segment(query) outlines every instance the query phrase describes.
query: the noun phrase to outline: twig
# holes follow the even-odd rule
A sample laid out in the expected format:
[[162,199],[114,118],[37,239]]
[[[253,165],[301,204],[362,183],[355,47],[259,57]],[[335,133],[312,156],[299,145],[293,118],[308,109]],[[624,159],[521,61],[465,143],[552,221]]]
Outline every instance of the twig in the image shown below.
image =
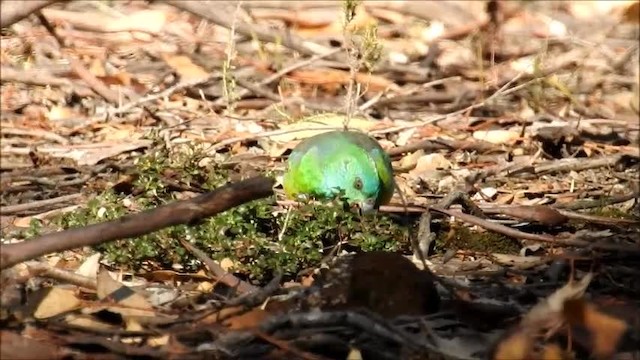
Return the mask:
[[621,155],[616,154],[608,156],[600,158],[588,159],[576,158],[558,159],[560,160],[551,161],[536,165],[534,169],[534,174],[543,174],[559,172],[578,171],[595,168],[613,166],[621,159]]
[[399,126],[371,132],[371,134],[384,134],[422,126],[444,120],[451,117],[463,114],[480,107],[484,106],[499,96],[504,96],[510,94],[528,86],[540,80],[542,78],[534,78],[524,83],[505,90],[505,86],[513,82],[510,81],[486,99],[477,103],[471,105],[465,108],[448,114],[435,116],[429,119],[423,120],[413,124]]
[[166,89],[158,93],[154,94],[150,94],[128,103],[118,107],[113,108],[109,111],[110,115],[116,115],[124,113],[130,110],[135,107],[142,105],[142,104],[164,98],[172,94],[177,91],[187,88],[203,84],[208,82],[220,76],[218,73],[214,73],[205,78],[193,80],[194,81],[181,82]]
[[0,214],[4,215],[8,215],[44,207],[58,204],[73,200],[82,197],[82,194],[72,194],[49,199],[36,201],[24,204],[13,205],[5,206],[0,208]]
[[112,104],[117,104],[121,101],[118,93],[112,90],[100,80],[89,71],[86,67],[77,60],[70,57],[67,57],[73,70],[89,87],[104,99],[108,102]]
[[64,57],[68,60],[72,70],[97,94],[104,98],[104,99],[110,103],[115,104],[119,103],[120,99],[118,93],[112,90],[88,70],[82,63],[70,56],[65,56],[64,51],[65,45],[64,41],[52,25],[43,14],[39,10],[36,14],[40,22],[46,29],[56,40],[62,52],[60,55]]
[[636,220],[623,219],[606,217],[602,216],[592,215],[575,212],[562,209],[557,209],[558,213],[570,219],[585,221],[590,223],[594,223],[606,225],[640,225],[640,222]]
[[[265,89],[259,85],[253,84],[246,80],[239,78],[234,79],[237,83],[237,84],[245,88],[258,95],[277,102],[281,102],[282,100],[279,96]],[[308,102],[300,98],[294,98],[292,99],[287,99],[285,103],[299,104],[311,109],[322,111],[330,111],[334,108]]]
[[[289,73],[298,69],[309,65],[319,60],[332,56],[341,51],[341,49],[335,49],[331,51],[324,54],[315,55],[305,60],[295,63],[290,66],[286,67],[264,79],[258,83],[258,87],[266,86],[279,79]],[[251,94],[252,90],[248,88],[245,88],[238,92],[237,97],[241,99]],[[220,104],[222,99],[223,98],[216,100],[215,104]],[[280,99],[277,100],[279,103]]]
[[558,246],[574,246],[614,251],[619,251],[636,253],[640,253],[640,247],[634,247],[611,244],[593,243],[581,240],[573,239],[564,239],[552,236],[526,233],[510,228],[506,226],[488,221],[459,211],[442,209],[443,208],[430,207],[431,210],[451,216],[474,225],[480,226],[486,229],[512,237],[527,240],[531,240],[551,243]]
[[9,135],[30,136],[37,137],[57,142],[63,145],[69,144],[69,140],[57,134],[47,131],[39,129],[16,128],[14,127],[3,126],[0,130],[0,135]]
[[233,17],[229,33],[229,39],[225,51],[225,59],[222,66],[222,70],[223,84],[222,88],[223,92],[223,99],[225,100],[227,111],[232,112],[237,99],[235,96],[235,77],[233,74],[232,60],[234,59],[236,54],[235,45],[236,28],[242,3],[242,0],[238,0],[233,14]]
[[5,28],[27,17],[33,13],[42,9],[47,6],[62,1],[60,0],[31,0],[26,2],[22,0],[2,0],[2,10],[0,13],[0,27]]
[[229,145],[239,142],[280,135],[285,134],[304,131],[323,130],[338,130],[342,127],[330,126],[319,127],[299,129],[282,129],[266,132],[261,134],[257,134],[240,137],[231,138],[226,140],[220,141],[219,143],[212,145],[212,150],[217,150]]
[[126,216],[116,220],[48,234],[16,244],[0,245],[0,269],[4,269],[20,262],[46,254],[86,246],[92,246],[119,239],[131,238],[142,235],[167,227],[180,224],[187,224],[219,213],[247,202],[269,196],[273,193],[272,187],[275,180],[264,177],[256,177],[236,183],[228,184],[213,191],[188,200],[177,201],[163,206],[140,213]]
[[41,276],[61,281],[82,287],[95,290],[97,287],[97,280],[89,277],[78,274],[62,269],[56,268],[44,262],[37,262],[33,261],[26,264],[33,276]]
[[[255,36],[258,40],[273,43],[277,43],[306,55],[310,56],[329,53],[332,50],[325,47],[302,39],[292,34],[283,37],[264,28],[243,23],[237,23],[236,28],[237,32],[246,36],[253,37]],[[216,24],[230,29],[232,26],[232,18],[227,15],[228,11],[220,11],[220,5],[216,5],[216,2],[210,1],[206,1],[194,2],[178,0],[166,0],[167,3],[177,8],[191,13],[195,15],[206,19]]]
[[264,340],[269,343],[298,358],[306,360],[328,360],[328,358],[312,354],[299,349],[293,346],[287,341],[281,340],[276,338],[261,331],[253,330],[255,336]]
[[36,69],[20,70],[7,66],[0,66],[0,72],[1,76],[0,81],[5,82],[17,82],[30,85],[59,87],[64,88],[68,87],[79,96],[83,97],[92,96],[94,95],[93,91],[87,87],[76,83],[68,79],[56,77],[49,72],[43,69]]
[[585,209],[598,208],[607,206],[628,201],[635,198],[637,202],[640,197],[640,193],[638,191],[625,195],[615,196],[610,198],[595,200],[588,200],[576,201],[569,204],[560,204],[556,206],[558,209],[573,210],[580,210]]
[[232,288],[236,288],[238,292],[242,294],[252,292],[258,290],[259,288],[238,278],[232,274],[226,271],[218,264],[210,258],[201,250],[186,240],[180,239],[180,243],[190,252],[206,265],[209,270],[216,279]]

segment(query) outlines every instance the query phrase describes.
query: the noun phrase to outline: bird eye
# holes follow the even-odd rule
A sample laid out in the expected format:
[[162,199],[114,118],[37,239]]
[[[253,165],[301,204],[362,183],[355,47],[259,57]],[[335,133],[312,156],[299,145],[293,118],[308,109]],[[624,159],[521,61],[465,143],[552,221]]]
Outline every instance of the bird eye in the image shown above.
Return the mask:
[[361,190],[363,188],[363,184],[361,179],[358,177],[356,177],[353,185],[356,190]]

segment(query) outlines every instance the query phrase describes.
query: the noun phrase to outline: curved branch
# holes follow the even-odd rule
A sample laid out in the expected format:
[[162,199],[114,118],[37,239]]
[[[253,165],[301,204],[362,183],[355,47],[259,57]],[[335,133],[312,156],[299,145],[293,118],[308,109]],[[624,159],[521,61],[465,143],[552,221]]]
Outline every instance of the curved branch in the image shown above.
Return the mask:
[[180,224],[188,224],[201,219],[212,216],[244,203],[273,195],[274,180],[266,177],[256,177],[236,183],[228,184],[210,192],[191,199],[179,201],[140,213],[129,215],[115,220],[83,227],[70,229],[45,235],[19,243],[0,246],[0,269],[5,269],[18,263],[51,253],[87,246],[92,246],[119,239],[131,238],[146,234],[163,228]]
[[62,0],[39,0],[25,1],[21,0],[19,1],[2,1],[2,10],[0,14],[0,27],[3,28],[7,27],[23,19],[47,6]]

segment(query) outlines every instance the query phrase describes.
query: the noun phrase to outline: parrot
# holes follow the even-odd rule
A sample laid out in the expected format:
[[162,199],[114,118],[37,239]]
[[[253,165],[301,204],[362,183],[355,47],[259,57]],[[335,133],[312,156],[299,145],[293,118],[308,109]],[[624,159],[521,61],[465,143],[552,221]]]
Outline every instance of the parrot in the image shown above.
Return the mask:
[[286,195],[293,199],[310,197],[317,199],[333,199],[340,194],[350,207],[358,207],[361,213],[368,213],[389,202],[394,192],[395,184],[390,158],[377,141],[363,132],[350,130],[336,130],[326,132],[304,139],[292,151],[287,162],[287,168],[283,177],[283,185]]

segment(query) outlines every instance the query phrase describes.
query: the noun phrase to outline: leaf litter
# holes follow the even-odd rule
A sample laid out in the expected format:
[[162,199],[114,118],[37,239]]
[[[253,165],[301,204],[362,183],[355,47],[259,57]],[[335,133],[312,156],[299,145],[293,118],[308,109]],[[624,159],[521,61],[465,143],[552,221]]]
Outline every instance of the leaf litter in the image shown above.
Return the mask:
[[[31,6],[2,2],[0,167],[2,244],[2,358],[36,358],[47,352],[53,358],[166,358],[533,359],[632,358],[640,356],[639,205],[638,199],[639,119],[638,2],[423,2],[359,1],[313,2],[36,2]],[[413,257],[406,237],[396,236],[393,251],[367,250],[380,227],[356,234],[345,224],[333,224],[340,240],[325,244],[316,262],[283,273],[276,267],[261,278],[245,265],[258,261],[256,244],[241,238],[231,244],[238,256],[199,250],[190,231],[169,233],[177,242],[154,244],[168,253],[190,254],[190,264],[175,261],[169,268],[159,260],[127,265],[105,259],[95,245],[113,240],[134,237],[172,226],[192,226],[251,200],[272,196],[268,216],[283,217],[292,201],[284,199],[278,178],[288,153],[303,138],[345,126],[345,111],[349,127],[372,134],[392,157],[396,180],[408,203],[396,195],[377,217],[404,220],[407,232],[432,248],[425,265]],[[107,190],[120,194],[121,213],[98,203],[93,214],[98,224],[66,233],[55,218],[77,214]],[[172,150],[170,157],[195,155],[197,145],[206,150],[194,167],[153,168],[167,163],[144,157],[160,147]],[[265,248],[286,253],[285,228],[264,229],[272,238]],[[210,164],[229,172],[207,197]],[[443,209],[437,202],[455,192],[465,193],[475,206],[459,202]],[[220,236],[257,220],[244,212],[240,220],[220,229]],[[162,174],[156,181],[140,167]],[[175,208],[160,195],[171,194]]]

